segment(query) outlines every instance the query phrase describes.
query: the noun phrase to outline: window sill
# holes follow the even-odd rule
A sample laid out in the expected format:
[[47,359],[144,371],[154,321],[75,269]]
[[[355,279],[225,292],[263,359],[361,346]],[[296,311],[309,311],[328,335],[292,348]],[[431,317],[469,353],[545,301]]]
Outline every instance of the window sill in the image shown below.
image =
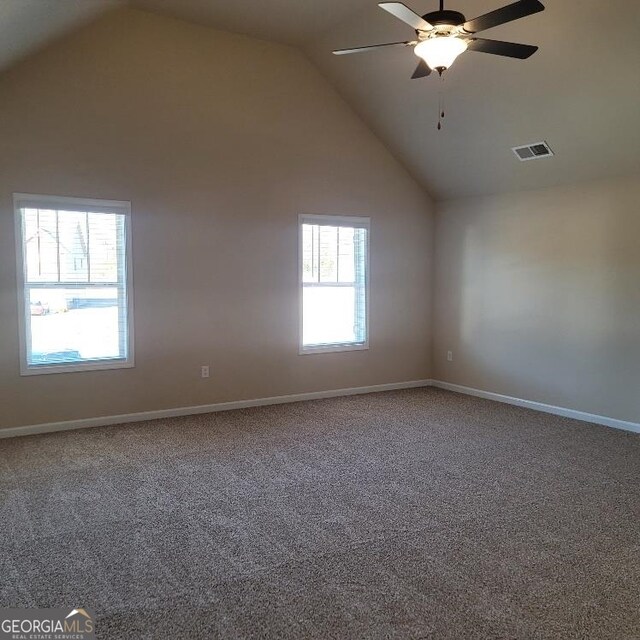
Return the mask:
[[302,346],[299,350],[299,355],[307,355],[323,353],[330,353],[367,350],[370,349],[368,343],[350,344],[345,344],[322,345],[314,346]]
[[132,368],[135,366],[132,360],[125,361],[121,360],[116,360],[110,361],[91,361],[83,363],[69,364],[35,365],[31,366],[22,364],[20,375],[25,376],[68,373],[87,371],[96,371],[128,368]]

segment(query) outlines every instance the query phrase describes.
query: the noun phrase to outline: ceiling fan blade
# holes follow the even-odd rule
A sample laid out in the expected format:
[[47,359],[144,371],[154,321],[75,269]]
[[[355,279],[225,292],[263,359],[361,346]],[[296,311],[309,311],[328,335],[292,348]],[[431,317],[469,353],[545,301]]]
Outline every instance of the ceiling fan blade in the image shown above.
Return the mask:
[[429,67],[424,60],[421,60],[418,65],[410,79],[417,79],[429,76],[433,70]]
[[380,2],[378,6],[412,27],[416,30],[425,31],[432,30],[433,26],[401,2]]
[[473,38],[468,45],[468,50],[509,57],[521,59],[526,59],[533,55],[538,50],[537,46],[514,43],[478,38]]
[[477,33],[536,13],[545,10],[544,5],[538,0],[519,0],[519,1],[486,14],[469,21],[463,25],[464,30],[470,33]]
[[403,47],[412,46],[418,43],[415,41],[408,41],[404,42],[400,42],[386,43],[366,46],[354,48],[334,50],[333,53],[335,55],[343,55],[355,53],[359,53],[368,51],[373,50],[391,47]]

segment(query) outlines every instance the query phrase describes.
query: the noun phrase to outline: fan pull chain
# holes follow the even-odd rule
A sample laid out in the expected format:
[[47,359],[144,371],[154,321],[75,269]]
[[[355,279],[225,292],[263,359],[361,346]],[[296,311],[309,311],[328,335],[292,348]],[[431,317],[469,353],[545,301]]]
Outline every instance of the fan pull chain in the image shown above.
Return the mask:
[[439,97],[438,104],[438,119],[437,128],[439,132],[442,128],[443,122],[445,115],[444,105],[445,101],[444,73],[440,77]]

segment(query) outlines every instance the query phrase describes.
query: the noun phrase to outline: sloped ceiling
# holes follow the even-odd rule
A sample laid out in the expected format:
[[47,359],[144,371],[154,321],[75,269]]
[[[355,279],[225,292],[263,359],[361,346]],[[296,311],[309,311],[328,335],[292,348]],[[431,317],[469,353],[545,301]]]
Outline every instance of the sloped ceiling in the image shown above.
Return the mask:
[[138,8],[161,13],[215,27],[229,30],[259,38],[295,45],[302,45],[313,39],[355,12],[372,6],[371,0],[130,0],[130,4]]
[[[539,53],[525,62],[470,52],[463,55],[446,76],[443,88],[435,75],[423,80],[409,80],[417,61],[410,49],[389,50],[345,57],[331,56],[331,49],[412,38],[412,30],[378,8],[375,0],[249,0],[236,3],[218,0],[128,0],[132,6],[216,27],[301,47],[412,174],[438,199],[529,189],[640,173],[640,4],[624,0],[568,2],[561,0],[546,0],[547,11],[487,32],[486,37],[541,45]],[[107,0],[2,0],[0,7],[0,67],[118,3]],[[515,145],[546,140],[557,154],[552,158],[521,164],[509,149]],[[451,6],[470,18],[496,8],[509,0],[456,0]],[[439,91],[443,92],[446,115],[443,131],[436,131]],[[407,0],[421,14],[436,8],[436,0]]]
[[0,69],[5,68],[22,57],[43,46],[48,42],[90,21],[101,13],[122,3],[122,0],[0,0]]
[[[445,129],[436,131],[439,83],[435,74],[424,80],[409,80],[417,61],[410,49],[398,49],[341,57],[327,55],[331,48],[411,38],[412,31],[373,5],[367,11],[332,30],[311,46],[310,54],[375,131],[435,197],[441,199],[552,186],[640,172],[640,4],[623,0],[567,2],[562,0],[544,0],[546,11],[483,33],[485,37],[540,45],[540,49],[530,60],[522,61],[471,52],[465,53],[445,76]],[[557,155],[551,159],[520,163],[510,147],[546,140]],[[504,3],[499,0],[456,0],[454,6],[468,17],[478,16]],[[435,1],[412,0],[419,13],[433,8]]]

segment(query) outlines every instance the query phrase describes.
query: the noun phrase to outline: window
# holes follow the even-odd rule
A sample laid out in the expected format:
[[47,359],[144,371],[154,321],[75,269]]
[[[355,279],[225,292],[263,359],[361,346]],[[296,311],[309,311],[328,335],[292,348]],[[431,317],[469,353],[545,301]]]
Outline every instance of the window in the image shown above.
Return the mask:
[[133,366],[133,350],[130,253],[130,203],[123,202],[15,194],[20,332],[21,370],[22,375],[116,368]]
[[368,349],[368,268],[369,218],[350,218],[333,216],[301,215],[299,220],[300,234],[301,328],[300,354],[363,349]]

